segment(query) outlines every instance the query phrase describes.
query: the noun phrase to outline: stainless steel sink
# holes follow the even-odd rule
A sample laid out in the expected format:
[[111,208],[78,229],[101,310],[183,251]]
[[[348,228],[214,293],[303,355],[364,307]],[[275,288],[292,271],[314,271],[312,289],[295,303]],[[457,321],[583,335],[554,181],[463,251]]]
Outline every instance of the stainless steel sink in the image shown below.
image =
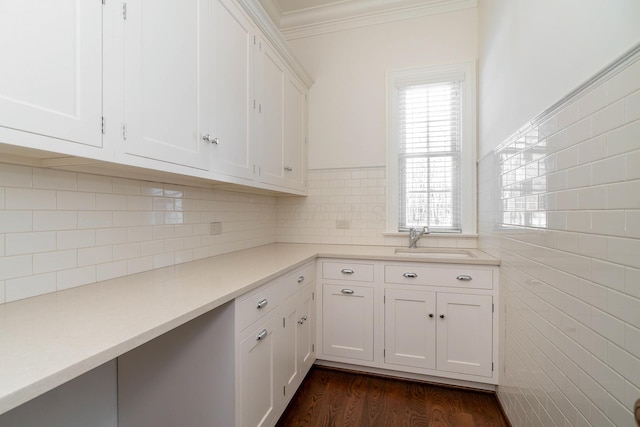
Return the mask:
[[395,254],[399,256],[407,256],[421,258],[432,258],[455,259],[477,258],[475,254],[468,250],[462,249],[419,248],[414,249],[406,248],[395,248]]

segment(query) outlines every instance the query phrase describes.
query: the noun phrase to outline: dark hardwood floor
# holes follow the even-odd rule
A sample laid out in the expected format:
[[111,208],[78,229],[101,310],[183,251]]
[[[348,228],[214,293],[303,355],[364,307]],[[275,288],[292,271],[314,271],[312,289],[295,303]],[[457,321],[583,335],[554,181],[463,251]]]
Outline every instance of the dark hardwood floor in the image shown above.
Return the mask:
[[398,426],[419,427],[509,427],[502,414],[497,399],[493,393],[443,387],[430,384],[389,378],[314,366],[309,373],[279,421],[277,427],[331,427],[393,427]]

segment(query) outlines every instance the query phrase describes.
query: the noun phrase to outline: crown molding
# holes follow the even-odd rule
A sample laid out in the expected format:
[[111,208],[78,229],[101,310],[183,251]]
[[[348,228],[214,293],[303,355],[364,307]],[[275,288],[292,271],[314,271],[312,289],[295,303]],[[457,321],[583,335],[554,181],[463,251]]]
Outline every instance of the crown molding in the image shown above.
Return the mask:
[[291,40],[318,35],[391,22],[478,7],[478,0],[408,0],[399,5],[397,0],[377,0],[366,2],[348,2],[329,5],[324,7],[311,8],[292,13],[282,14],[274,0],[260,0],[265,4],[271,3],[264,8],[269,10],[269,14],[274,22],[278,25],[285,40]]

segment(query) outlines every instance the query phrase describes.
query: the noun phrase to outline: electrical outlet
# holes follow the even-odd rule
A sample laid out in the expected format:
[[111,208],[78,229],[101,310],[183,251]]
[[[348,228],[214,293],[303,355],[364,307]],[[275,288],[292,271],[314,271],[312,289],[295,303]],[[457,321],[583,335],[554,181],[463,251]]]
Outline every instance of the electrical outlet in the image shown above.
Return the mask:
[[350,229],[351,227],[351,221],[349,220],[336,220],[336,228],[339,229]]
[[213,235],[217,235],[222,233],[222,223],[220,222],[214,222],[210,223],[210,234]]

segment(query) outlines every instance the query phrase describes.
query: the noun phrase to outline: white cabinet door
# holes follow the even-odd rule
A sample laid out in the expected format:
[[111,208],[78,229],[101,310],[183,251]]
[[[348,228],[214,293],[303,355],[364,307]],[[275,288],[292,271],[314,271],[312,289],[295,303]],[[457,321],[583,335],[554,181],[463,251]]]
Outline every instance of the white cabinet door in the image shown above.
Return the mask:
[[323,354],[328,355],[368,361],[373,361],[374,311],[374,297],[373,288],[360,286],[323,284],[323,295],[322,299],[323,313],[322,329],[323,337]]
[[257,89],[258,117],[257,139],[259,146],[259,158],[257,162],[259,170],[259,180],[264,183],[282,186],[284,182],[284,90],[286,70],[284,64],[277,54],[263,39],[258,44],[258,85]]
[[[57,1],[30,0],[2,1],[0,7],[0,128],[18,130],[68,141],[95,146],[102,146],[101,122],[102,112],[102,5],[100,1],[61,0]],[[51,147],[52,152],[60,147]]]
[[236,414],[238,418],[237,425],[244,427],[251,427],[272,425],[275,421],[277,410],[275,367],[276,357],[276,339],[275,335],[278,325],[279,317],[274,316],[269,317],[248,330],[239,343],[239,385],[240,389],[238,406]]
[[385,289],[385,363],[414,367],[432,369],[436,369],[436,351],[435,347],[436,339],[436,294],[431,292],[391,289]]
[[306,186],[306,108],[307,104],[306,97],[307,92],[303,85],[289,72],[287,75],[284,94],[284,175],[285,181],[284,185],[289,188],[304,190]]
[[492,322],[492,297],[484,295],[473,295],[446,293],[437,293],[437,370],[489,377],[492,377],[492,349],[493,345]]
[[282,395],[286,404],[298,388],[314,361],[315,305],[313,298],[315,286],[312,282],[302,290],[300,295],[284,307],[282,318],[282,332],[277,336],[278,341],[277,350],[279,364],[282,370],[281,376],[284,389]]
[[302,380],[313,364],[315,360],[315,333],[316,329],[315,312],[316,305],[314,300],[315,290],[315,285],[311,284],[303,293],[298,302],[299,311],[301,315],[296,324],[298,329],[297,354],[298,364],[300,367],[301,375],[300,380]]
[[210,73],[213,79],[213,91],[209,100],[212,104],[211,137],[216,139],[217,144],[212,145],[211,150],[212,161],[211,166],[212,172],[243,178],[253,179],[253,165],[251,157],[252,120],[254,95],[253,90],[253,56],[255,31],[251,22],[232,0],[213,0],[211,21],[213,26],[211,43],[214,50],[213,67]]
[[206,135],[212,136],[211,130],[206,126],[207,106],[210,101],[206,82],[212,78],[207,75],[211,54],[207,34],[211,26],[208,0],[187,1],[173,0],[131,0],[126,2],[125,38],[125,152],[129,154],[202,169],[208,169],[210,144],[202,139]]

